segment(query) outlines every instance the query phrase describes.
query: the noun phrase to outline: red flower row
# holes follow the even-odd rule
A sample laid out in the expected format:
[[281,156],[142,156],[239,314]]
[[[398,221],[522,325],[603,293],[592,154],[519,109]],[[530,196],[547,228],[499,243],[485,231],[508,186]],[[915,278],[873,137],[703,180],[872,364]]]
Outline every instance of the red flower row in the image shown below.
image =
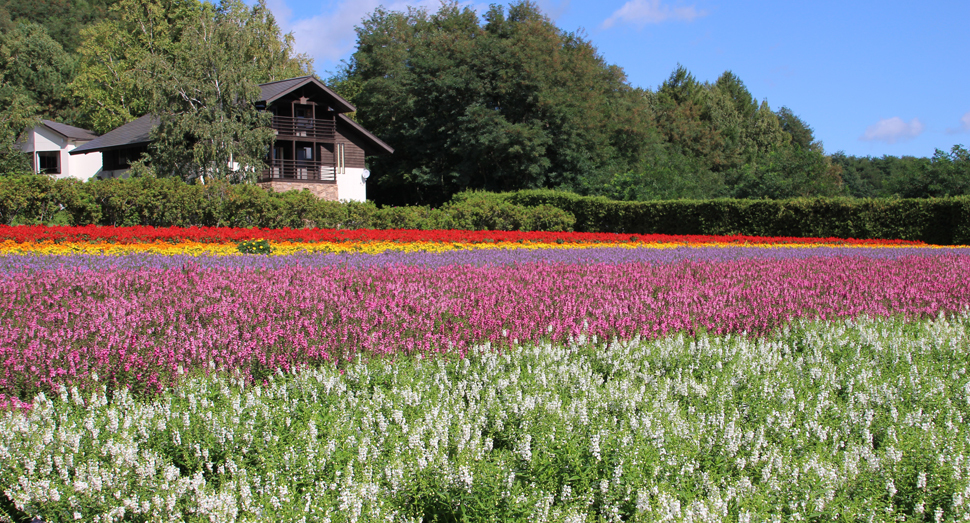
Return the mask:
[[361,229],[355,230],[335,229],[261,229],[202,227],[175,227],[159,228],[139,226],[131,227],[91,226],[0,226],[0,241],[11,240],[18,243],[31,242],[103,242],[125,244],[164,241],[175,243],[190,241],[205,243],[223,243],[257,239],[279,242],[350,242],[373,241],[483,243],[492,242],[583,243],[621,243],[630,242],[704,244],[708,243],[769,245],[774,244],[832,244],[857,245],[924,245],[920,242],[900,240],[866,240],[827,238],[767,237],[734,235],[730,236],[551,232],[435,230],[415,230],[397,229],[383,230]]

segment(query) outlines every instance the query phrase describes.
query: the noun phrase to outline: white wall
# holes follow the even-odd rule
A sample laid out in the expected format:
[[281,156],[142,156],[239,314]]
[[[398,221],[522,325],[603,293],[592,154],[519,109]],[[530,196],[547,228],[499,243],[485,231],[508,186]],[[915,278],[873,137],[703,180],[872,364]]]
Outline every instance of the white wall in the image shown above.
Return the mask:
[[63,149],[67,144],[67,139],[61,135],[51,130],[45,126],[39,125],[33,129],[31,136],[32,140],[30,144],[34,151],[55,151]]
[[62,174],[62,176],[69,176],[83,180],[87,180],[98,175],[101,171],[102,167],[102,153],[98,152],[94,152],[85,154],[71,155],[67,153],[77,147],[77,145],[72,145],[61,154],[69,157],[70,172],[66,175]]
[[346,174],[336,174],[336,178],[339,200],[344,201],[366,201],[366,181],[362,178],[364,169],[358,168],[346,168]]
[[68,152],[87,142],[70,140],[46,127],[41,125],[34,128],[28,135],[26,142],[21,145],[21,150],[34,153],[33,166],[38,165],[35,152],[59,151],[60,173],[55,178],[65,178],[70,177],[85,180],[97,175],[101,171],[102,163],[102,156],[100,152],[71,156]]

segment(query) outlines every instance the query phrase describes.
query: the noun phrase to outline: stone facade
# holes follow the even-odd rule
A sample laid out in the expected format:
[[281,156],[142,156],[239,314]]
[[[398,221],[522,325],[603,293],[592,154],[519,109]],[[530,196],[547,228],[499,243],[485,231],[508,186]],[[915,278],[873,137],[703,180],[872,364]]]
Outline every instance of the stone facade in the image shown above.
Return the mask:
[[339,201],[337,183],[322,183],[286,181],[271,181],[258,184],[260,187],[277,192],[284,192],[292,190],[301,190],[306,189],[319,199],[327,201]]

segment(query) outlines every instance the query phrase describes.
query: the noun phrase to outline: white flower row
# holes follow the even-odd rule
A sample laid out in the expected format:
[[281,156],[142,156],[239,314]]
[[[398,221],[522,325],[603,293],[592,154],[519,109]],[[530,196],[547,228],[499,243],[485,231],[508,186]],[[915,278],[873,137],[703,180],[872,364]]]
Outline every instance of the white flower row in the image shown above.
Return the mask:
[[5,412],[0,419],[0,488],[13,517],[40,517],[49,522],[78,521],[426,521],[464,518],[497,521],[791,521],[821,519],[895,521],[903,518],[970,521],[970,334],[970,315],[921,323],[881,320],[795,325],[769,338],[675,336],[659,340],[603,343],[584,339],[562,346],[534,346],[499,354],[486,347],[464,359],[400,359],[356,363],[343,370],[316,368],[274,377],[256,386],[232,376],[193,379],[154,400],[135,399],[124,390],[92,393],[63,390],[57,398],[36,397],[32,412]]

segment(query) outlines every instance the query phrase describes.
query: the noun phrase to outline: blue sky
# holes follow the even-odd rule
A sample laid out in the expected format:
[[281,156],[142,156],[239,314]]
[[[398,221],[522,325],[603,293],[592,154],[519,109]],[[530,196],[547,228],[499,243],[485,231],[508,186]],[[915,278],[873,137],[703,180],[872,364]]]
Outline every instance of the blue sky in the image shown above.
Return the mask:
[[[559,27],[568,31],[582,30],[607,62],[624,68],[633,86],[656,89],[680,63],[700,81],[714,81],[727,69],[741,78],[756,99],[766,99],[773,110],[785,105],[812,127],[828,154],[841,150],[856,156],[932,156],[936,148],[948,150],[956,143],[970,147],[970,0],[881,1],[817,1],[629,0],[542,0],[537,3]],[[269,5],[284,30],[294,32],[297,50],[313,56],[316,72],[323,78],[354,52],[355,44],[354,26],[381,4],[390,10],[404,10],[408,5],[437,10],[439,0],[269,0]],[[466,2],[481,14],[487,10],[487,2]]]

